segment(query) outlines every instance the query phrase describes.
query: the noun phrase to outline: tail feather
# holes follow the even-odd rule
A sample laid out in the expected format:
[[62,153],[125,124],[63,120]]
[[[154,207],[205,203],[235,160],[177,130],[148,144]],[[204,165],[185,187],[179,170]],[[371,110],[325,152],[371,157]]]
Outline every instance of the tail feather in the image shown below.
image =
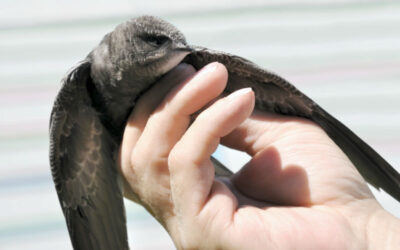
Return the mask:
[[384,190],[400,202],[400,174],[384,159],[373,149],[344,125],[321,108],[319,108],[312,113],[312,119],[320,125],[327,133],[330,137],[344,152],[353,163],[364,178],[368,182],[376,188]]

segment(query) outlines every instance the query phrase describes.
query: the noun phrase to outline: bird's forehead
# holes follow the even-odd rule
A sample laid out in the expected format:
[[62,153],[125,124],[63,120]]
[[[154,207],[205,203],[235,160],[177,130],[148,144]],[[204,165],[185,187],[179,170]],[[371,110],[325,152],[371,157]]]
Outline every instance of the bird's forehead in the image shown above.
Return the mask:
[[140,16],[142,17],[135,18],[130,21],[129,24],[134,30],[140,32],[150,34],[156,34],[168,36],[174,39],[184,39],[184,37],[182,33],[175,27],[171,24],[159,18],[152,16]]

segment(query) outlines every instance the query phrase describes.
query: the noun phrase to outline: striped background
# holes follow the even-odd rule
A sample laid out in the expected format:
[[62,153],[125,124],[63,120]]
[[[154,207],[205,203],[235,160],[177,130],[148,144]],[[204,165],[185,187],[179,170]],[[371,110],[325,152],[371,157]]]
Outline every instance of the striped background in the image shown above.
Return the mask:
[[[0,249],[71,249],[64,221],[52,183],[48,163],[48,119],[53,100],[60,86],[59,82],[65,72],[88,53],[115,25],[131,17],[141,14],[150,14],[162,16],[181,29],[190,43],[238,54],[280,74],[292,82],[368,142],[394,166],[400,166],[400,1],[318,1],[317,5],[309,1],[282,0],[267,1],[202,1],[197,3],[182,0],[134,1],[52,1],[48,0],[28,1],[3,0],[0,9]],[[137,205],[127,202],[130,242],[133,249],[173,249],[173,245],[161,227]],[[217,152],[223,161],[237,169],[247,158],[222,149]],[[400,205],[383,192],[376,195],[383,206],[400,218]]]

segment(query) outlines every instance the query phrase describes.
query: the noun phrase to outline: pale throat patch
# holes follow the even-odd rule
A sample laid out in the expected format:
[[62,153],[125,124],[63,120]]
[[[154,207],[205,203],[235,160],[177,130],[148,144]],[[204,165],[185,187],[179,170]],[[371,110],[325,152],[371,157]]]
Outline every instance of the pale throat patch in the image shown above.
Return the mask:
[[190,54],[190,52],[184,51],[176,51],[178,52],[174,52],[174,53],[167,62],[168,63],[163,64],[161,68],[160,69],[160,73],[163,74],[167,72],[176,66],[183,60],[186,55]]

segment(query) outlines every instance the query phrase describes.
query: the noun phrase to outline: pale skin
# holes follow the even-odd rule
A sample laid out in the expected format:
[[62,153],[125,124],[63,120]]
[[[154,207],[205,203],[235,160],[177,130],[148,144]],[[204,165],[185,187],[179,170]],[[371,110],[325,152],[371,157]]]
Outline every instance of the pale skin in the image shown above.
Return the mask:
[[[248,88],[224,97],[220,96],[226,85],[228,76],[226,68],[218,63],[212,63],[196,73],[191,66],[182,64],[172,70],[141,98],[131,115],[125,130],[119,158],[120,170],[125,179],[125,196],[145,206],[167,230],[178,249],[394,249],[400,245],[400,221],[382,209],[353,165],[344,154],[319,126],[308,120],[265,113],[254,111],[254,93]],[[230,178],[216,178],[210,156],[216,149],[219,143],[246,152],[253,159]]]

